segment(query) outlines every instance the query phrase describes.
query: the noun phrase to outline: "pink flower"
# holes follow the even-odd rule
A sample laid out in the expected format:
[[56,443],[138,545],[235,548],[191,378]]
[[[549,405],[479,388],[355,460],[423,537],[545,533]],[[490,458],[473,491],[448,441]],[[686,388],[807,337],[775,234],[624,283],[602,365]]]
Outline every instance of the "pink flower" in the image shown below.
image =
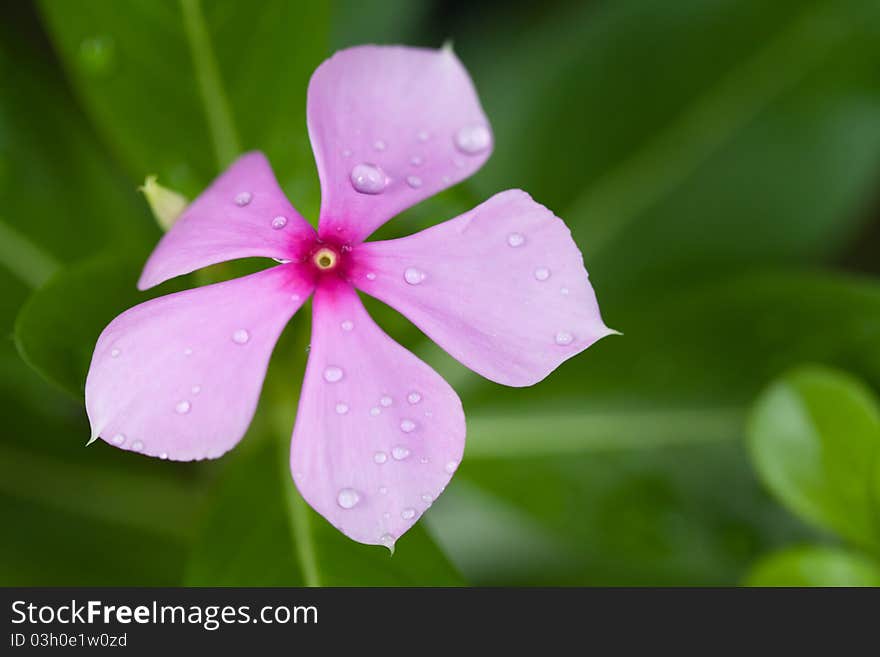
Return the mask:
[[251,422],[274,343],[292,316],[313,293],[313,336],[292,440],[291,468],[297,488],[313,508],[353,540],[392,547],[442,492],[462,459],[466,425],[459,397],[436,372],[382,332],[361,305],[356,288],[397,309],[459,361],[489,379],[510,386],[529,386],[611,331],[604,325],[579,252],[563,222],[520,190],[503,191],[463,215],[404,239],[364,243],[364,239],[398,212],[471,175],[489,158],[493,137],[468,74],[451,50],[364,46],[339,52],[316,69],[308,89],[308,125],[323,194],[318,233],[288,203],[262,153],[244,154],[188,207],[151,254],[139,282],[140,290],[220,261],[257,255],[285,263],[245,277],[154,299],[124,312],[107,326],[97,342],[86,385],[86,405],[94,435],[119,448],[175,460],[217,458],[237,444]]

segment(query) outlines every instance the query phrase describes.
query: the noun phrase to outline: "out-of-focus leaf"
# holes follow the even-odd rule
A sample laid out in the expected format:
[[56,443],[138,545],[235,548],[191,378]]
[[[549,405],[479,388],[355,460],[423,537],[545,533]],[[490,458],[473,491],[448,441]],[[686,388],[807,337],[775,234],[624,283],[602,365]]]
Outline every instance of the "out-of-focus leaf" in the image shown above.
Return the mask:
[[214,497],[208,517],[190,557],[186,579],[187,585],[238,586],[280,585],[297,586],[361,586],[458,585],[463,581],[446,558],[419,525],[399,540],[394,556],[383,546],[364,546],[349,539],[309,508],[296,491],[288,468],[289,432],[285,432],[283,441],[268,439],[256,447],[242,448],[227,457],[226,468]]
[[858,226],[862,204],[877,177],[880,145],[880,92],[876,72],[880,59],[880,4],[866,0],[683,0],[674,4],[626,0],[608,3],[575,3],[558,11],[510,13],[510,17],[487,16],[482,6],[465,13],[454,35],[456,45],[472,71],[495,129],[496,153],[476,180],[485,193],[521,186],[569,221],[603,299],[618,305],[623,288],[663,286],[669,274],[819,257],[836,251]]
[[157,232],[151,225],[144,203],[98,145],[84,117],[79,111],[42,43],[36,26],[20,15],[26,14],[27,4],[21,3],[8,7],[0,28],[0,75],[3,79],[3,91],[0,98],[0,264],[31,286],[38,285],[51,275],[59,263],[69,263],[110,247],[121,249],[144,242]]
[[749,442],[755,466],[763,481],[783,504],[807,521],[835,532],[859,544],[876,548],[880,545],[880,505],[876,485],[877,463],[880,458],[880,409],[875,396],[858,380],[844,373],[821,367],[803,367],[790,372],[770,386],[754,405],[749,424]]
[[139,293],[135,285],[143,257],[126,253],[111,253],[97,256],[60,271],[44,286],[31,296],[20,312],[15,324],[15,337],[19,351],[28,363],[48,379],[76,397],[82,397],[86,374],[98,335],[113,317],[128,308],[179,285],[174,282],[158,291]]
[[317,208],[317,179],[305,127],[305,96],[311,70],[328,54],[328,5],[322,2],[298,3],[276,0],[254,4],[224,0],[201,3],[197,0],[138,0],[124,3],[100,2],[78,5],[56,0],[45,0],[40,6],[65,67],[98,130],[125,163],[134,180],[141,181],[147,174],[157,174],[160,180],[192,198],[241,150],[259,149],[266,152],[282,184],[297,207],[309,217]]
[[790,549],[765,557],[755,565],[745,580],[745,585],[761,587],[880,587],[880,563],[855,553],[835,548],[812,546],[805,546]]

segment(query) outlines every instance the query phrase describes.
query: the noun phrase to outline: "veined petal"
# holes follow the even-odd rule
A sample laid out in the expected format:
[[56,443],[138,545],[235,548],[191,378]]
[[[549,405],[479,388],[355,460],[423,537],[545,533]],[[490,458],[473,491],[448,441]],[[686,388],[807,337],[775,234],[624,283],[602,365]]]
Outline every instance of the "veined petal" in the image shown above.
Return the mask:
[[300,265],[290,264],[265,270],[249,276],[157,298],[125,311],[108,325],[97,342],[86,383],[86,407],[94,435],[117,447],[173,460],[216,458],[232,448],[243,436],[253,416],[271,353],[282,329],[312,291],[311,279],[299,271]]
[[281,260],[296,260],[302,257],[315,233],[313,229],[291,205],[280,188],[263,153],[253,152],[241,156],[198,197],[186,209],[160,241],[148,260],[138,283],[139,289],[146,289],[172,278],[212,264],[245,257],[269,257]]
[[352,281],[362,290],[397,309],[459,361],[489,379],[510,386],[528,386],[544,378],[561,363],[612,332],[604,325],[581,255],[563,221],[520,189],[502,192],[460,217],[405,238],[359,245],[353,252]]
[[393,547],[395,540],[411,527],[444,489],[462,457],[465,437],[465,422],[461,404],[455,392],[436,372],[385,334],[370,318],[352,287],[343,283],[318,287],[313,304],[313,332],[310,354],[292,441],[291,468],[297,487],[309,504],[346,535],[359,542]]
[[473,174],[487,159],[492,149],[492,132],[467,71],[449,47],[435,50],[394,46],[360,46],[338,52],[315,70],[308,88],[308,126],[322,187],[322,205],[319,231],[322,236],[334,235],[356,244],[400,211]]

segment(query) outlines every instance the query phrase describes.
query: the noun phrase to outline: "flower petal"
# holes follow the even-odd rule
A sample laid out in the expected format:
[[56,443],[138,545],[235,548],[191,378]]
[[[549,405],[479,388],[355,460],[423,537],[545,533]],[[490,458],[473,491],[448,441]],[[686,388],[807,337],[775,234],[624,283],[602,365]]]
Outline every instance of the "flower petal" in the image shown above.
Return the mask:
[[352,253],[355,262],[350,275],[357,287],[398,310],[459,361],[493,381],[512,386],[528,386],[544,378],[561,363],[612,332],[604,324],[580,254],[564,222],[521,190],[511,190],[500,193],[460,217],[405,238],[359,245]]
[[358,542],[393,547],[395,540],[411,527],[446,486],[462,457],[465,437],[465,423],[461,403],[453,390],[436,372],[386,335],[373,321],[350,286],[341,283],[334,287],[322,286],[316,291],[313,307],[313,330],[310,354],[292,441],[291,468],[297,487],[308,503],[345,534]]
[[315,70],[308,89],[308,126],[322,188],[322,205],[319,231],[322,236],[335,235],[356,244],[400,211],[473,174],[485,162],[492,150],[491,130],[467,71],[450,48],[433,50],[395,46],[360,46],[338,52]]
[[296,260],[304,255],[314,230],[291,205],[278,185],[267,159],[262,153],[254,152],[241,156],[194,201],[187,208],[161,240],[148,260],[138,283],[139,289],[146,289],[172,278],[212,264],[245,257],[269,257],[281,260]]
[[216,458],[232,448],[244,434],[252,418],[273,347],[281,331],[313,289],[310,279],[299,272],[299,265],[289,264],[268,269],[253,275],[154,299],[123,312],[106,327],[97,342],[86,383],[86,405],[93,433],[114,446],[174,460]]

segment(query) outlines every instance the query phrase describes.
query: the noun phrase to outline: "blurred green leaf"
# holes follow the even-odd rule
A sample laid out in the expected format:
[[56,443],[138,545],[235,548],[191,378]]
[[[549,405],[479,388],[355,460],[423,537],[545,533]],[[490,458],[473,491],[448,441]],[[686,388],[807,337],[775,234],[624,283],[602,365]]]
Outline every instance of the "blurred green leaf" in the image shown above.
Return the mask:
[[162,182],[192,198],[225,166],[237,150],[265,150],[282,185],[298,208],[308,216],[317,209],[317,179],[305,127],[305,99],[308,80],[312,71],[328,53],[328,5],[324,3],[294,3],[278,0],[254,4],[224,0],[202,3],[197,0],[134,0],[126,3],[94,2],[74,5],[62,0],[45,0],[39,4],[65,67],[98,130],[125,163],[133,180],[140,182],[147,174],[157,174]]
[[787,374],[772,385],[755,403],[749,423],[749,443],[755,465],[764,482],[781,502],[802,518],[864,546],[880,547],[880,499],[876,485],[877,465],[880,454],[880,408],[873,393],[858,380],[845,373],[819,367],[802,367]]
[[835,548],[812,546],[806,546],[786,550],[766,557],[756,564],[745,580],[745,585],[763,587],[880,587],[880,563],[855,553]]
[[143,257],[126,253],[108,253],[88,259],[60,271],[44,286],[31,296],[20,312],[15,325],[15,338],[20,353],[27,362],[50,381],[78,398],[82,397],[86,375],[97,338],[110,320],[124,310],[148,299],[179,287],[178,281],[146,293],[137,292],[136,283]]
[[877,177],[880,145],[880,92],[876,72],[880,59],[880,4],[866,0],[709,0],[683,0],[674,4],[626,0],[604,3],[574,3],[553,11],[484,15],[477,8],[462,17],[455,44],[474,75],[496,133],[496,152],[476,180],[485,194],[512,187],[523,187],[571,224],[603,301],[618,306],[623,289],[665,284],[672,273],[699,272],[754,263],[788,262],[835,254],[862,219],[861,204]]
[[0,96],[0,266],[9,270],[30,286],[39,285],[54,272],[59,263],[68,263],[110,247],[120,249],[141,243],[158,233],[151,225],[144,203],[98,145],[85,119],[76,106],[60,74],[42,46],[36,24],[19,15],[26,14],[27,5],[21,4],[9,7],[0,28],[0,74],[3,78],[4,91]]
[[367,546],[352,541],[307,506],[294,487],[288,466],[289,432],[288,426],[280,440],[267,438],[259,445],[244,445],[225,458],[226,468],[215,492],[211,508],[189,560],[186,579],[187,585],[236,586],[399,586],[424,585],[447,586],[462,584],[462,580],[446,558],[419,525],[399,540],[394,556],[383,546]]

